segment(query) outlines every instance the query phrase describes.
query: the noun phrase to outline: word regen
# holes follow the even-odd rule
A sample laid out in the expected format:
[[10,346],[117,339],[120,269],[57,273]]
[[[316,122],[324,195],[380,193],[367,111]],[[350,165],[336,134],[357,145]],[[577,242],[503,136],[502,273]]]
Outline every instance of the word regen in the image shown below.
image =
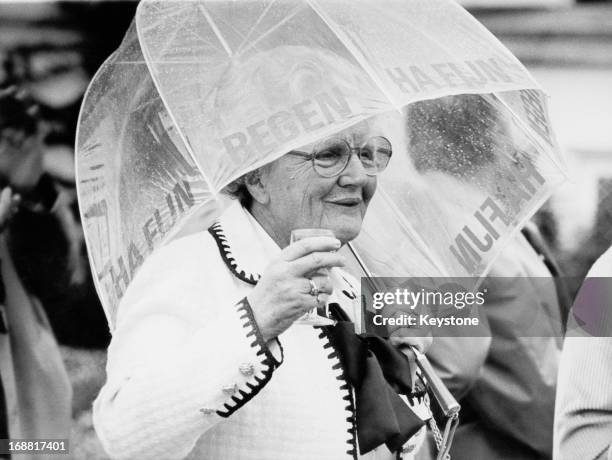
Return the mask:
[[221,139],[224,150],[229,155],[241,157],[247,155],[267,153],[286,143],[298,138],[302,134],[320,129],[332,123],[348,118],[352,113],[348,100],[338,88],[334,87],[328,92],[321,92],[311,99],[307,99],[291,106],[287,110],[275,112],[268,117],[248,126],[242,131],[235,132]]

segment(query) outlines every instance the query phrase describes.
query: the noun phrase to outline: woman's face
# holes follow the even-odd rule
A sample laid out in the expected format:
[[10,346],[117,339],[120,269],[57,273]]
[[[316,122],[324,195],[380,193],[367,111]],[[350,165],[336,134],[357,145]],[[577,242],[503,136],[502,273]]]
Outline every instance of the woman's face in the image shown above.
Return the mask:
[[[368,176],[356,154],[351,156],[345,169],[337,177],[322,177],[315,171],[311,160],[299,156],[288,154],[270,164],[262,176],[269,198],[267,205],[267,213],[276,239],[288,244],[291,231],[298,228],[322,228],[332,230],[337,238],[345,243],[353,239],[359,234],[368,205],[376,190],[377,180],[375,176]],[[331,137],[345,139],[351,147],[361,147],[370,137],[382,134],[372,130],[366,122],[361,122]],[[315,144],[309,144],[297,150],[312,153]]]

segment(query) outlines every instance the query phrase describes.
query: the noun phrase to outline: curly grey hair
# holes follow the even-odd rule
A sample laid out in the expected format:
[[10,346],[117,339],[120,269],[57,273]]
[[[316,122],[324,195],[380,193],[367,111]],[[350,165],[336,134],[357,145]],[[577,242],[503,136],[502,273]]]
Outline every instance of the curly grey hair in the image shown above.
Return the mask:
[[267,165],[249,172],[238,178],[223,188],[222,193],[228,195],[232,198],[237,199],[245,209],[250,210],[253,202],[253,198],[248,189],[247,185],[258,181],[261,175],[262,171]]

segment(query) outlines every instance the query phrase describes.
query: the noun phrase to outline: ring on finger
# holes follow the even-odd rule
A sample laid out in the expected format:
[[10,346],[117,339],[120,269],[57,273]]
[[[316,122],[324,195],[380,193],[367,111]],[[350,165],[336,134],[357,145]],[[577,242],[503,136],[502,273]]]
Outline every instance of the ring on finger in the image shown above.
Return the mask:
[[320,292],[316,284],[312,279],[308,279],[309,282],[311,287],[310,294],[311,295],[316,298],[318,299],[318,296]]

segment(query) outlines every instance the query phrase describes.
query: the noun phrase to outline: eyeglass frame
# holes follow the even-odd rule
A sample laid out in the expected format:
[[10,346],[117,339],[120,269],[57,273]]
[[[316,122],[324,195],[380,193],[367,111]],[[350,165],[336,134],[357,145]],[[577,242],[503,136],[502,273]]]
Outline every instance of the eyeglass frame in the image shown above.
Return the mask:
[[[353,154],[357,154],[358,157],[368,176],[375,177],[386,169],[393,153],[392,144],[385,136],[372,136],[365,141],[360,147],[352,147],[347,140],[339,137],[337,138],[330,138],[315,144],[312,152],[310,153],[298,150],[292,150],[287,153],[309,159],[315,172],[321,177],[328,178],[336,177],[342,174],[347,167]],[[345,164],[340,170],[332,175],[327,176],[320,173],[317,168],[315,163],[316,155],[320,151],[316,148],[322,143],[330,140],[337,140],[344,143],[348,147],[349,153]],[[373,139],[382,139],[387,142],[390,148],[387,162],[383,168],[379,170],[377,169],[373,172],[369,172],[365,167],[361,155],[363,148]]]

